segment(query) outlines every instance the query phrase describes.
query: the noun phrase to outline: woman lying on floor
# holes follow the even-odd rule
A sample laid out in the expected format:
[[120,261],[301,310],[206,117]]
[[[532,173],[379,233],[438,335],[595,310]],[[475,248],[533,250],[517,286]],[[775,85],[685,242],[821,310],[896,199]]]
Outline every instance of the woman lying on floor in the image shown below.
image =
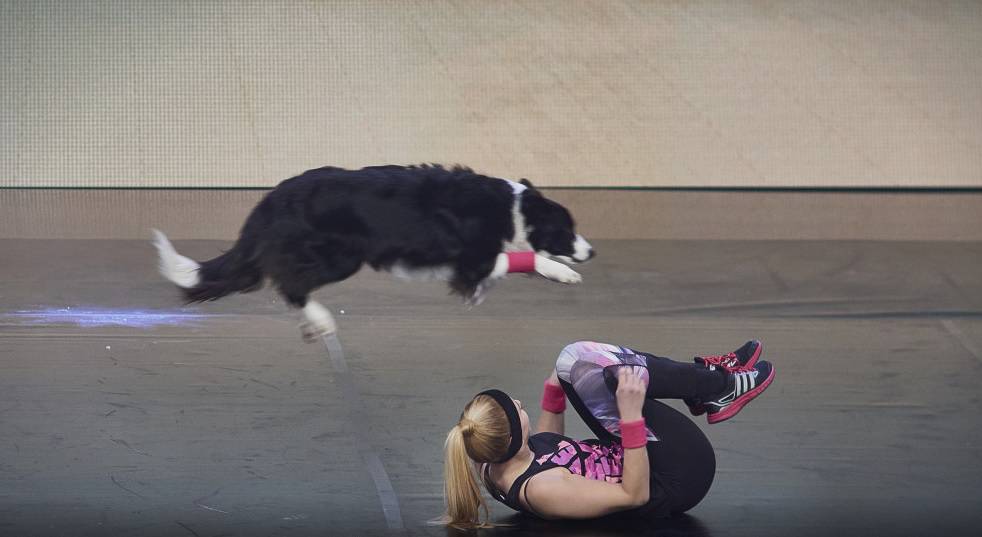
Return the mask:
[[[695,358],[695,364],[683,363],[614,345],[581,341],[564,347],[551,376],[545,381],[541,414],[534,434],[530,434],[530,420],[521,402],[496,389],[479,393],[469,402],[446,440],[445,488],[448,511],[442,522],[457,528],[487,527],[488,510],[474,472],[494,498],[518,511],[550,519],[574,519],[591,518],[628,510],[647,516],[662,517],[684,512],[695,506],[707,493],[715,475],[715,455],[708,439],[690,419],[655,399],[682,398],[694,416],[706,413],[710,424],[731,418],[770,384],[775,374],[770,362],[758,361],[762,344],[753,340],[731,354]],[[576,441],[563,435],[566,398],[598,439]]]

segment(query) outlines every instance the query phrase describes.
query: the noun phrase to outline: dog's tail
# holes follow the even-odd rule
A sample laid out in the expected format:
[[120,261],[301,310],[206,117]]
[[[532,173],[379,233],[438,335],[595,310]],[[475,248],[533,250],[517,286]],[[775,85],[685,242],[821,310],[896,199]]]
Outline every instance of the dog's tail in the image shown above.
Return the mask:
[[229,251],[213,259],[200,263],[178,253],[165,235],[154,228],[154,243],[159,255],[159,270],[163,276],[181,288],[188,302],[198,302],[214,300],[235,292],[249,292],[261,288],[263,281],[263,273],[254,265],[247,247],[243,247],[240,241]]

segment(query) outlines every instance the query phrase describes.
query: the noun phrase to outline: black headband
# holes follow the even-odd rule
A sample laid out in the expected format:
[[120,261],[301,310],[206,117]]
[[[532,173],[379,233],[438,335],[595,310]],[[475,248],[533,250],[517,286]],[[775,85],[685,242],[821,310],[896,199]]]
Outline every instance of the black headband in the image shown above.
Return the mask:
[[513,399],[502,391],[495,389],[479,392],[478,396],[482,395],[486,395],[494,399],[503,409],[508,419],[511,433],[511,440],[507,452],[500,459],[490,462],[499,463],[508,460],[517,454],[521,447],[523,438],[521,421],[517,407]]

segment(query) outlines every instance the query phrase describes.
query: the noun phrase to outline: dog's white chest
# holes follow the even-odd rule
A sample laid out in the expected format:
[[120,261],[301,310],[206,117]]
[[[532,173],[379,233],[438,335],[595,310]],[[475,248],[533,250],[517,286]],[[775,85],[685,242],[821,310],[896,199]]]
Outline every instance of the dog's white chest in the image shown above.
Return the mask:
[[514,233],[513,238],[509,241],[504,241],[503,247],[503,251],[524,251],[532,249],[528,240],[524,215],[521,213],[521,193],[527,188],[519,183],[509,181],[514,193],[514,198],[512,206],[512,214]]

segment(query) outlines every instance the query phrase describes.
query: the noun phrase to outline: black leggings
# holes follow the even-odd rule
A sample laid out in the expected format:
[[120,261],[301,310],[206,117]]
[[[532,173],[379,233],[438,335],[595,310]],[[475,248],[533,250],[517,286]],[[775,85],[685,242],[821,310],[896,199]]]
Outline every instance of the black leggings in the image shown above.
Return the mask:
[[[609,397],[615,406],[616,400],[609,382],[604,383],[602,392],[594,382],[588,381],[584,366],[603,361],[596,353],[611,353],[621,365],[645,367],[648,375],[648,394],[642,410],[647,427],[657,436],[658,441],[650,440],[646,445],[650,471],[650,498],[647,504],[636,510],[640,515],[662,517],[684,512],[697,505],[708,492],[715,475],[715,453],[709,441],[696,424],[685,415],[658,401],[654,397],[669,398],[698,397],[720,391],[724,376],[693,364],[686,364],[618,347],[616,352],[609,352],[614,346],[589,342],[580,342],[568,346],[563,352],[566,356],[566,367],[560,370],[563,354],[557,364],[561,384],[572,406],[598,439],[604,442],[619,441],[617,434],[608,430],[597,416],[609,414],[604,405],[595,403],[602,397]],[[578,363],[569,368],[570,353]],[[607,361],[600,369],[618,366]],[[569,372],[578,368],[570,377]]]

